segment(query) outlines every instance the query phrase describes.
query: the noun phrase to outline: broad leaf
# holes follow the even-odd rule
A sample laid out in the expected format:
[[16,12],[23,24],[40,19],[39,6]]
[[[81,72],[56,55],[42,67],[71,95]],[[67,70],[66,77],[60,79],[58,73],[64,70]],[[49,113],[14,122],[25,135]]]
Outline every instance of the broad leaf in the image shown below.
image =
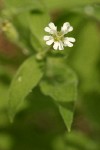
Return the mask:
[[39,61],[38,63],[33,55],[32,57],[31,57],[22,64],[14,78],[11,85],[9,95],[9,104],[8,106],[9,110],[9,114],[12,120],[14,116],[17,112],[23,103],[23,102],[25,98],[30,92],[38,83],[42,77],[43,75],[42,69]]
[[46,69],[46,73],[44,78],[41,82],[40,84],[41,88],[44,93],[45,94],[50,96],[57,101],[62,102],[70,102],[74,100],[75,98],[76,100],[76,93],[77,79],[75,74],[74,71],[71,70],[68,66],[64,64],[63,59],[57,58],[51,58],[49,57],[47,61]]
[[48,58],[46,69],[45,78],[40,82],[40,86],[42,91],[45,95],[49,95],[51,97],[56,101],[59,108],[59,110],[66,125],[69,131],[70,129],[73,118],[73,109],[74,103],[72,103],[76,100],[77,88],[77,79],[75,73],[65,64],[61,58]]

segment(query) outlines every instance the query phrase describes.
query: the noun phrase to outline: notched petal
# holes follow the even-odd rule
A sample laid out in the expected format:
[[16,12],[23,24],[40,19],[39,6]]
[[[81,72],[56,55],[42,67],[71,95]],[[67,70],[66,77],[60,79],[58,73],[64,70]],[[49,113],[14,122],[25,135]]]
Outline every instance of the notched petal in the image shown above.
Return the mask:
[[56,50],[58,49],[59,43],[60,42],[54,42],[53,48]]
[[77,41],[74,39],[76,38],[69,37],[67,37],[68,41],[73,42]]
[[71,23],[67,22],[66,23],[65,22],[61,28],[61,32],[64,34],[68,34],[67,33],[72,31],[73,29],[73,27],[69,24]]
[[57,30],[57,28],[54,23],[50,22],[49,25],[49,27],[53,30]]
[[68,30],[68,32],[69,32],[73,31],[73,27],[71,25]]
[[63,45],[64,46],[61,40],[59,43],[59,50],[63,50],[64,49]]
[[45,41],[50,40],[51,36],[44,36],[44,38],[43,38]]
[[51,45],[54,41],[52,38],[50,41],[49,39],[46,43],[47,45]]
[[45,31],[50,33],[51,29],[49,27],[45,27],[44,29]]
[[66,37],[65,39],[64,37],[64,46],[73,47],[73,43],[70,42],[75,42],[75,38],[70,37]]

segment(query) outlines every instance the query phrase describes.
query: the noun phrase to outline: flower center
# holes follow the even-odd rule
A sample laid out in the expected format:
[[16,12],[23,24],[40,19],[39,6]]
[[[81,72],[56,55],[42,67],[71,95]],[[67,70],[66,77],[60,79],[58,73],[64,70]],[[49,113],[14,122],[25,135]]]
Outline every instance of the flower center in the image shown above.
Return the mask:
[[53,35],[54,41],[63,41],[64,35],[63,36],[62,32],[58,31],[57,33]]

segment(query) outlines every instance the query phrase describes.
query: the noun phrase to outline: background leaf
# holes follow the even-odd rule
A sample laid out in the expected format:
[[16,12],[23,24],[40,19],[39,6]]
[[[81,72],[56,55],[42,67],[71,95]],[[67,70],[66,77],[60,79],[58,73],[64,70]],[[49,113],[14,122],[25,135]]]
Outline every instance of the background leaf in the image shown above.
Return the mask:
[[[87,91],[89,91],[93,89],[97,89],[99,87],[99,83],[98,72],[96,66],[98,62],[97,61],[99,58],[100,51],[99,50],[99,44],[100,46],[98,31],[96,27],[96,24],[92,22],[87,22],[83,28],[83,31],[82,31],[76,44],[76,49],[72,52],[73,54],[68,59],[69,64],[76,70],[80,77],[81,82],[81,86],[82,90]],[[91,37],[90,35],[91,33]],[[78,48],[77,46],[78,44]]]
[[15,0],[6,0],[8,1],[5,0],[4,2],[6,9],[13,11],[11,12],[15,12],[19,13],[24,11],[28,11],[33,9],[36,8],[34,9],[40,8],[41,10],[42,7],[41,2],[39,0],[35,1],[37,0],[20,0],[22,1],[18,0],[17,1]]
[[29,16],[29,24],[30,30],[32,33],[31,38],[30,36],[32,45],[36,50],[37,51],[41,51],[43,47],[46,47],[46,45],[43,39],[43,38],[45,34],[44,29],[48,24],[50,21],[50,17],[48,13],[44,11],[45,12],[37,11],[32,11]]
[[75,132],[77,131],[72,131],[71,133],[67,133],[62,137],[57,137],[54,144],[53,145],[55,150],[66,150],[64,149],[71,150],[96,150],[100,147],[99,146],[93,139],[90,139],[90,137],[83,133],[82,133],[79,131]]
[[51,10],[60,9],[67,9],[71,8],[71,9],[78,6],[86,5],[90,5],[91,4],[100,2],[99,0],[86,0],[82,1],[78,0],[69,0],[71,1],[63,0],[59,0],[59,2],[58,4],[58,0],[44,0],[45,5],[46,5],[51,12]]

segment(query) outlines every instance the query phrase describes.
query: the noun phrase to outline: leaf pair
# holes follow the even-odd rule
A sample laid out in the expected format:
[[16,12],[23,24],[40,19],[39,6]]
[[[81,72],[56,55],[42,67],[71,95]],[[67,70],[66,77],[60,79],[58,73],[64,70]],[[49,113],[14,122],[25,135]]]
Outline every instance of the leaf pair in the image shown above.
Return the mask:
[[9,95],[9,114],[11,119],[13,119],[13,118],[23,104],[26,97],[31,91],[33,89],[37,86],[39,85],[43,93],[44,94],[49,96],[53,98],[58,107],[62,117],[68,129],[69,131],[70,129],[73,118],[73,114],[74,102],[76,99],[77,79],[75,75],[67,65],[65,65],[61,58],[56,58],[48,57],[45,65],[41,60],[41,62],[36,60],[37,59],[33,56],[32,56],[25,61],[19,69],[11,85]]

